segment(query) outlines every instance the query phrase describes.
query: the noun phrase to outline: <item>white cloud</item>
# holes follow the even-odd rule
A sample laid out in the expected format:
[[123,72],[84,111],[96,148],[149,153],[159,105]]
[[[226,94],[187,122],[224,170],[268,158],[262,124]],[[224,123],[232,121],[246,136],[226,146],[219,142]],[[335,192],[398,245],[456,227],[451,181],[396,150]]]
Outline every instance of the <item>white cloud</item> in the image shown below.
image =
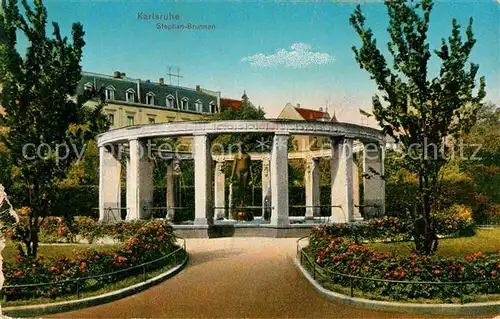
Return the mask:
[[295,43],[290,46],[290,50],[284,49],[279,49],[273,54],[267,55],[263,53],[260,53],[242,58],[241,61],[250,63],[250,65],[258,67],[267,67],[282,66],[293,69],[304,68],[313,65],[324,65],[334,61],[334,57],[326,52],[313,52],[311,45],[304,43]]

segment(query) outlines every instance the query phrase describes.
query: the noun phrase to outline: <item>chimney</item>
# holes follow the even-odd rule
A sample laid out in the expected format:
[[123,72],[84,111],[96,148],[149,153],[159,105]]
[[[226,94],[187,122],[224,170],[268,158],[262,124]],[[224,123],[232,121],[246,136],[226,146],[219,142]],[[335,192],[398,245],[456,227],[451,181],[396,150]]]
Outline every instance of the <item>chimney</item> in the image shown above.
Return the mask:
[[298,108],[300,108],[301,107],[300,103],[297,103],[296,106]]
[[159,78],[159,85],[164,85],[164,78]]
[[120,78],[121,75],[119,71],[115,71],[114,74],[114,78]]
[[196,85],[196,91],[200,92],[199,91],[201,90],[200,85]]
[[323,108],[321,106],[319,109],[320,112],[323,112]]

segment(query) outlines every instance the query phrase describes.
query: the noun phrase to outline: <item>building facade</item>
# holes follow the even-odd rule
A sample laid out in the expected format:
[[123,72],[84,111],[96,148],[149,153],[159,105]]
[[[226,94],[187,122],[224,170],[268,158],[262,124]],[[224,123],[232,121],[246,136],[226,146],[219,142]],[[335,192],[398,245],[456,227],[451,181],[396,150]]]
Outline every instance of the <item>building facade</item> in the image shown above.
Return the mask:
[[[156,82],[127,77],[124,73],[116,71],[113,75],[109,75],[87,72],[82,72],[82,77],[78,86],[78,94],[85,90],[98,89],[104,88],[106,103],[104,110],[110,121],[112,129],[126,126],[167,122],[200,120],[211,114],[218,113],[220,109],[220,92],[204,89],[198,86],[194,89],[179,86],[167,85],[162,77]],[[90,105],[97,104],[97,101],[88,101]]]
[[[300,104],[294,105],[287,103],[276,119],[287,120],[314,121],[318,121],[336,123],[338,122],[335,113],[332,117],[327,111],[310,109],[301,107]],[[294,149],[297,151],[305,151],[323,148],[324,145],[330,145],[328,142],[325,144],[325,139],[317,136],[311,136],[301,135],[299,136],[293,136]]]

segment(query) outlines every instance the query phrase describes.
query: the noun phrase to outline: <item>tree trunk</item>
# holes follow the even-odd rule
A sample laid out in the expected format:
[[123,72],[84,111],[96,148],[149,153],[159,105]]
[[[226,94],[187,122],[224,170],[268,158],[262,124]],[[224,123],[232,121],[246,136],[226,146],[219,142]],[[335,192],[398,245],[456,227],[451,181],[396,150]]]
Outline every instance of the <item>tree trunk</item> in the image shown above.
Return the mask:
[[431,199],[429,193],[429,182],[428,178],[425,174],[425,165],[421,165],[423,166],[419,174],[419,188],[421,199],[421,215],[415,221],[414,239],[416,251],[422,255],[430,255],[437,249],[438,243],[438,239],[435,233],[431,215]]

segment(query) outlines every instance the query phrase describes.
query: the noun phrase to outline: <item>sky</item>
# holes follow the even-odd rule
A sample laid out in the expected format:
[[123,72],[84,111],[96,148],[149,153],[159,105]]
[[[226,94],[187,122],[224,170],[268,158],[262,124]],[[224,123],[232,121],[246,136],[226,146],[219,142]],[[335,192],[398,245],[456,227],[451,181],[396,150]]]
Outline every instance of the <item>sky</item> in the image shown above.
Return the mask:
[[[334,112],[340,121],[373,125],[362,118],[358,108],[371,111],[371,98],[376,92],[376,87],[366,71],[359,68],[351,48],[361,43],[348,21],[356,5],[355,1],[314,2],[302,1],[291,2],[247,1],[218,2],[213,1],[163,2],[76,1],[44,0],[50,21],[58,22],[65,35],[69,35],[72,22],[82,22],[86,33],[83,66],[84,71],[111,74],[115,71],[125,72],[127,76],[155,81],[162,76],[169,83],[168,71],[170,66],[175,74],[180,67],[180,85],[191,87],[199,86],[221,92],[223,97],[240,98],[244,90],[254,104],[263,107],[269,118],[275,118],[287,102],[314,109],[327,106],[330,113]],[[436,1],[431,17],[429,40],[431,49],[438,49],[441,39],[450,36],[452,18],[456,18],[464,31],[470,16],[474,19],[473,29],[477,42],[471,55],[471,61],[480,65],[479,74],[486,77],[487,99],[500,105],[500,6],[497,1],[489,0],[459,1]],[[388,19],[385,7],[382,3],[362,1],[362,9],[367,19],[365,24],[373,29],[381,50],[386,53]],[[158,29],[158,23],[166,25],[206,25],[209,29]],[[433,57],[430,64],[430,75],[437,75],[439,59]],[[146,20],[150,14],[158,14],[174,20]],[[171,84],[178,84],[175,76]]]

